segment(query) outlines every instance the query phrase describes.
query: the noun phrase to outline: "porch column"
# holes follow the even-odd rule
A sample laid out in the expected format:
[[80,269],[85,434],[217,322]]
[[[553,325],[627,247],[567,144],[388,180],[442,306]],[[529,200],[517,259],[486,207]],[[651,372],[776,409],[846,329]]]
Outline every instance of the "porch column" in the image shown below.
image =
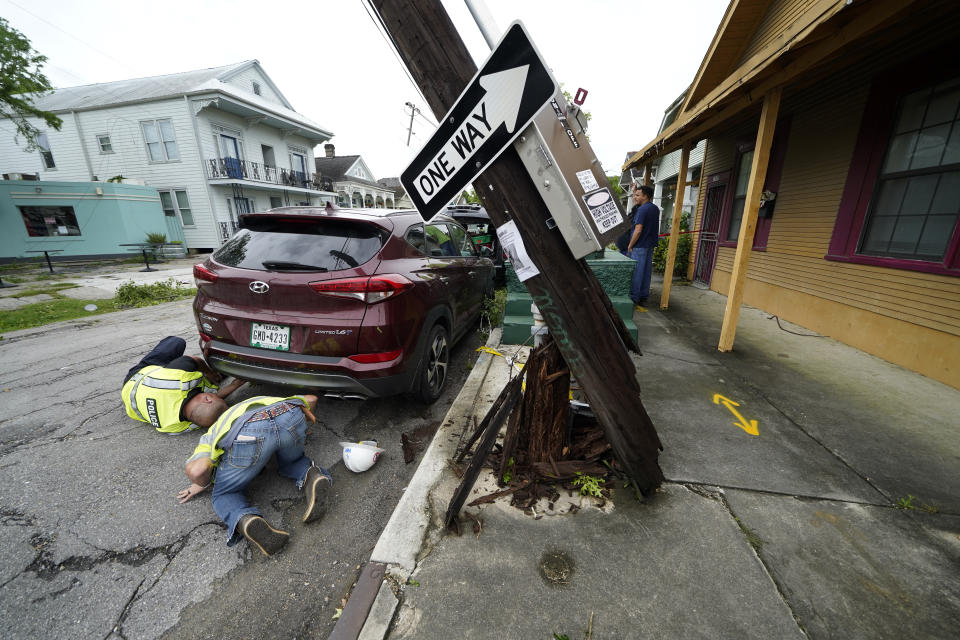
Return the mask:
[[652,186],[652,181],[651,177],[652,169],[652,165],[653,164],[649,163],[645,165],[644,172],[644,180],[643,184],[648,186]]
[[689,141],[682,144],[681,152],[671,226],[661,294],[660,309],[665,311],[668,306],[673,274],[679,231],[685,188],[686,184],[690,145]]
[[766,175],[772,142],[781,99],[782,87],[777,86],[770,90],[764,99],[742,219],[738,238],[738,242],[724,316],[718,350],[724,352],[732,350],[734,341],[748,265],[753,242],[762,190]]

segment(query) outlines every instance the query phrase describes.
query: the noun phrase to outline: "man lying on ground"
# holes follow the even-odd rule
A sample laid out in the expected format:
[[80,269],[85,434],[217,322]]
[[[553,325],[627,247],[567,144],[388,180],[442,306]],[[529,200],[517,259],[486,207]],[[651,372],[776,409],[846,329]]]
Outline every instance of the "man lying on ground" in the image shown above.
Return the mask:
[[179,502],[184,503],[213,485],[212,499],[214,510],[227,526],[227,545],[232,546],[244,537],[268,556],[280,551],[289,539],[289,533],[271,526],[256,507],[249,504],[245,491],[250,482],[260,473],[274,453],[277,457],[278,473],[295,481],[298,488],[306,492],[307,502],[302,521],[308,523],[319,519],[325,511],[327,494],[333,478],[325,469],[314,465],[304,452],[306,421],[317,422],[312,412],[318,398],[312,394],[286,398],[258,396],[234,405],[210,427],[186,464],[186,474],[193,484],[178,493]]
[[168,336],[159,342],[138,364],[131,368],[124,379],[121,395],[128,416],[142,422],[149,422],[160,432],[177,433],[193,428],[192,423],[199,427],[208,427],[227,409],[225,399],[245,382],[236,378],[229,384],[218,390],[221,375],[210,368],[201,357],[183,356],[186,344],[182,337]]

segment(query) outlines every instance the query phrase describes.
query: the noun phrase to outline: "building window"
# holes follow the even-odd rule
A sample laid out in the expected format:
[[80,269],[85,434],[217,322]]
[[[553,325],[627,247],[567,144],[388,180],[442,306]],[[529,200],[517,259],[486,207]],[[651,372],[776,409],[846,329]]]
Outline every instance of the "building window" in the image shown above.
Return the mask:
[[[725,196],[722,219],[720,226],[720,246],[737,246],[745,207],[748,186],[751,175],[755,141],[751,140],[737,145],[733,191]],[[778,192],[784,167],[792,118],[788,115],[778,120],[776,125],[767,164],[763,187],[763,191]],[[755,225],[752,246],[752,250],[766,251],[773,220],[772,217],[774,208],[771,204],[759,210]]]
[[80,236],[81,232],[72,206],[18,206],[29,237],[72,236]]
[[112,142],[109,134],[100,134],[96,136],[99,149],[101,154],[108,154],[113,153]]
[[37,146],[39,147],[44,169],[55,169],[56,167],[50,147],[48,138],[45,133],[40,133],[37,138]]
[[182,190],[163,190],[159,192],[163,210],[166,216],[174,217],[179,215],[182,226],[191,227],[195,225],[186,191]]
[[258,82],[252,81],[252,85],[253,93],[256,95],[262,95],[261,92],[261,86]]
[[960,121],[957,116],[960,105],[960,77],[909,93],[901,101],[882,167],[867,214],[857,253],[866,255],[942,262],[955,229],[960,208]]
[[266,167],[275,167],[276,165],[274,150],[271,146],[265,145],[261,145],[261,150],[262,154],[263,162]]
[[277,196],[270,196],[270,208],[278,208],[283,206],[283,201],[281,197]]
[[170,119],[141,121],[144,138],[148,151],[149,159],[154,162],[175,161],[180,159],[173,126]]
[[735,186],[731,208],[729,222],[725,238],[729,242],[737,242],[743,214],[749,181],[754,150],[752,149],[740,154],[735,181]]
[[297,152],[291,151],[290,156],[291,170],[299,181],[302,182],[307,179],[307,168],[305,155]]
[[956,65],[952,65],[951,77],[937,76],[935,67],[913,79],[898,93],[891,93],[887,73],[875,83],[866,108],[829,249],[827,259],[954,275],[960,274],[960,110],[960,79]]

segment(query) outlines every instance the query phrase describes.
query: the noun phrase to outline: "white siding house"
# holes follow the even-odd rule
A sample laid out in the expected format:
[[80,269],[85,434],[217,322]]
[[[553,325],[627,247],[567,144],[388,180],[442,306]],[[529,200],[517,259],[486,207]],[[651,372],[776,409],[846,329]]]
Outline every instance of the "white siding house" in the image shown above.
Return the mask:
[[26,152],[14,139],[13,124],[0,120],[0,173],[39,173],[41,180],[74,181],[103,181],[119,177],[158,188],[166,215],[176,217],[181,222],[187,247],[194,249],[216,248],[235,232],[238,213],[291,204],[321,205],[337,199],[331,183],[315,174],[313,147],[330,139],[333,134],[295,111],[255,60],[234,65],[155,77],[59,89],[35,102],[38,108],[56,113],[64,121],[61,131],[46,130],[47,151]]
[[400,196],[392,185],[378,182],[360,155],[336,156],[334,144],[324,144],[325,156],[315,158],[316,171],[333,182],[333,187],[337,194],[337,202],[340,206],[360,208],[385,208],[392,209],[404,206],[398,203],[398,195],[401,200],[405,193]]

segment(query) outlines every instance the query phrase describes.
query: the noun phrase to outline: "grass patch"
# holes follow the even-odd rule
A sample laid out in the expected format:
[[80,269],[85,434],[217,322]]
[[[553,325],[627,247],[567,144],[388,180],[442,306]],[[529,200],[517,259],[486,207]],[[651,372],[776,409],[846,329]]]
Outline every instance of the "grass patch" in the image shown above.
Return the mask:
[[[78,300],[67,298],[59,298],[51,300],[32,304],[18,309],[4,311],[0,316],[0,331],[10,331],[24,329],[61,321],[101,314],[117,310],[112,300]],[[99,306],[96,311],[85,311],[84,306],[91,303]]]
[[908,494],[906,497],[902,497],[897,500],[894,506],[897,508],[905,510],[911,510],[920,509],[929,513],[938,513],[938,508],[934,505],[927,504],[919,501],[912,494]]
[[[76,300],[60,295],[58,291],[76,286],[68,283],[55,284],[46,287],[29,289],[18,293],[18,297],[44,293],[55,296],[54,299],[24,306],[18,309],[4,311],[0,316],[0,331],[11,331],[40,326],[51,323],[97,315],[127,308],[148,306],[192,297],[196,291],[191,287],[182,285],[171,278],[165,281],[152,284],[138,285],[131,281],[121,284],[114,299],[100,300]],[[97,306],[96,311],[88,311],[83,308],[90,303]]]
[[908,510],[912,510],[916,508],[916,505],[914,505],[914,499],[915,499],[913,495],[908,495],[908,496],[900,498],[897,501],[896,506],[901,509]]
[[27,297],[44,294],[53,295],[59,297],[58,292],[65,289],[75,288],[77,285],[70,283],[58,283],[40,287],[36,287],[28,289],[18,290],[14,296],[10,296],[17,298]]
[[195,293],[195,288],[178,283],[174,278],[168,278],[167,280],[151,284],[136,284],[132,281],[125,282],[119,287],[113,300],[118,308],[125,308],[149,306],[160,303],[192,297]]

